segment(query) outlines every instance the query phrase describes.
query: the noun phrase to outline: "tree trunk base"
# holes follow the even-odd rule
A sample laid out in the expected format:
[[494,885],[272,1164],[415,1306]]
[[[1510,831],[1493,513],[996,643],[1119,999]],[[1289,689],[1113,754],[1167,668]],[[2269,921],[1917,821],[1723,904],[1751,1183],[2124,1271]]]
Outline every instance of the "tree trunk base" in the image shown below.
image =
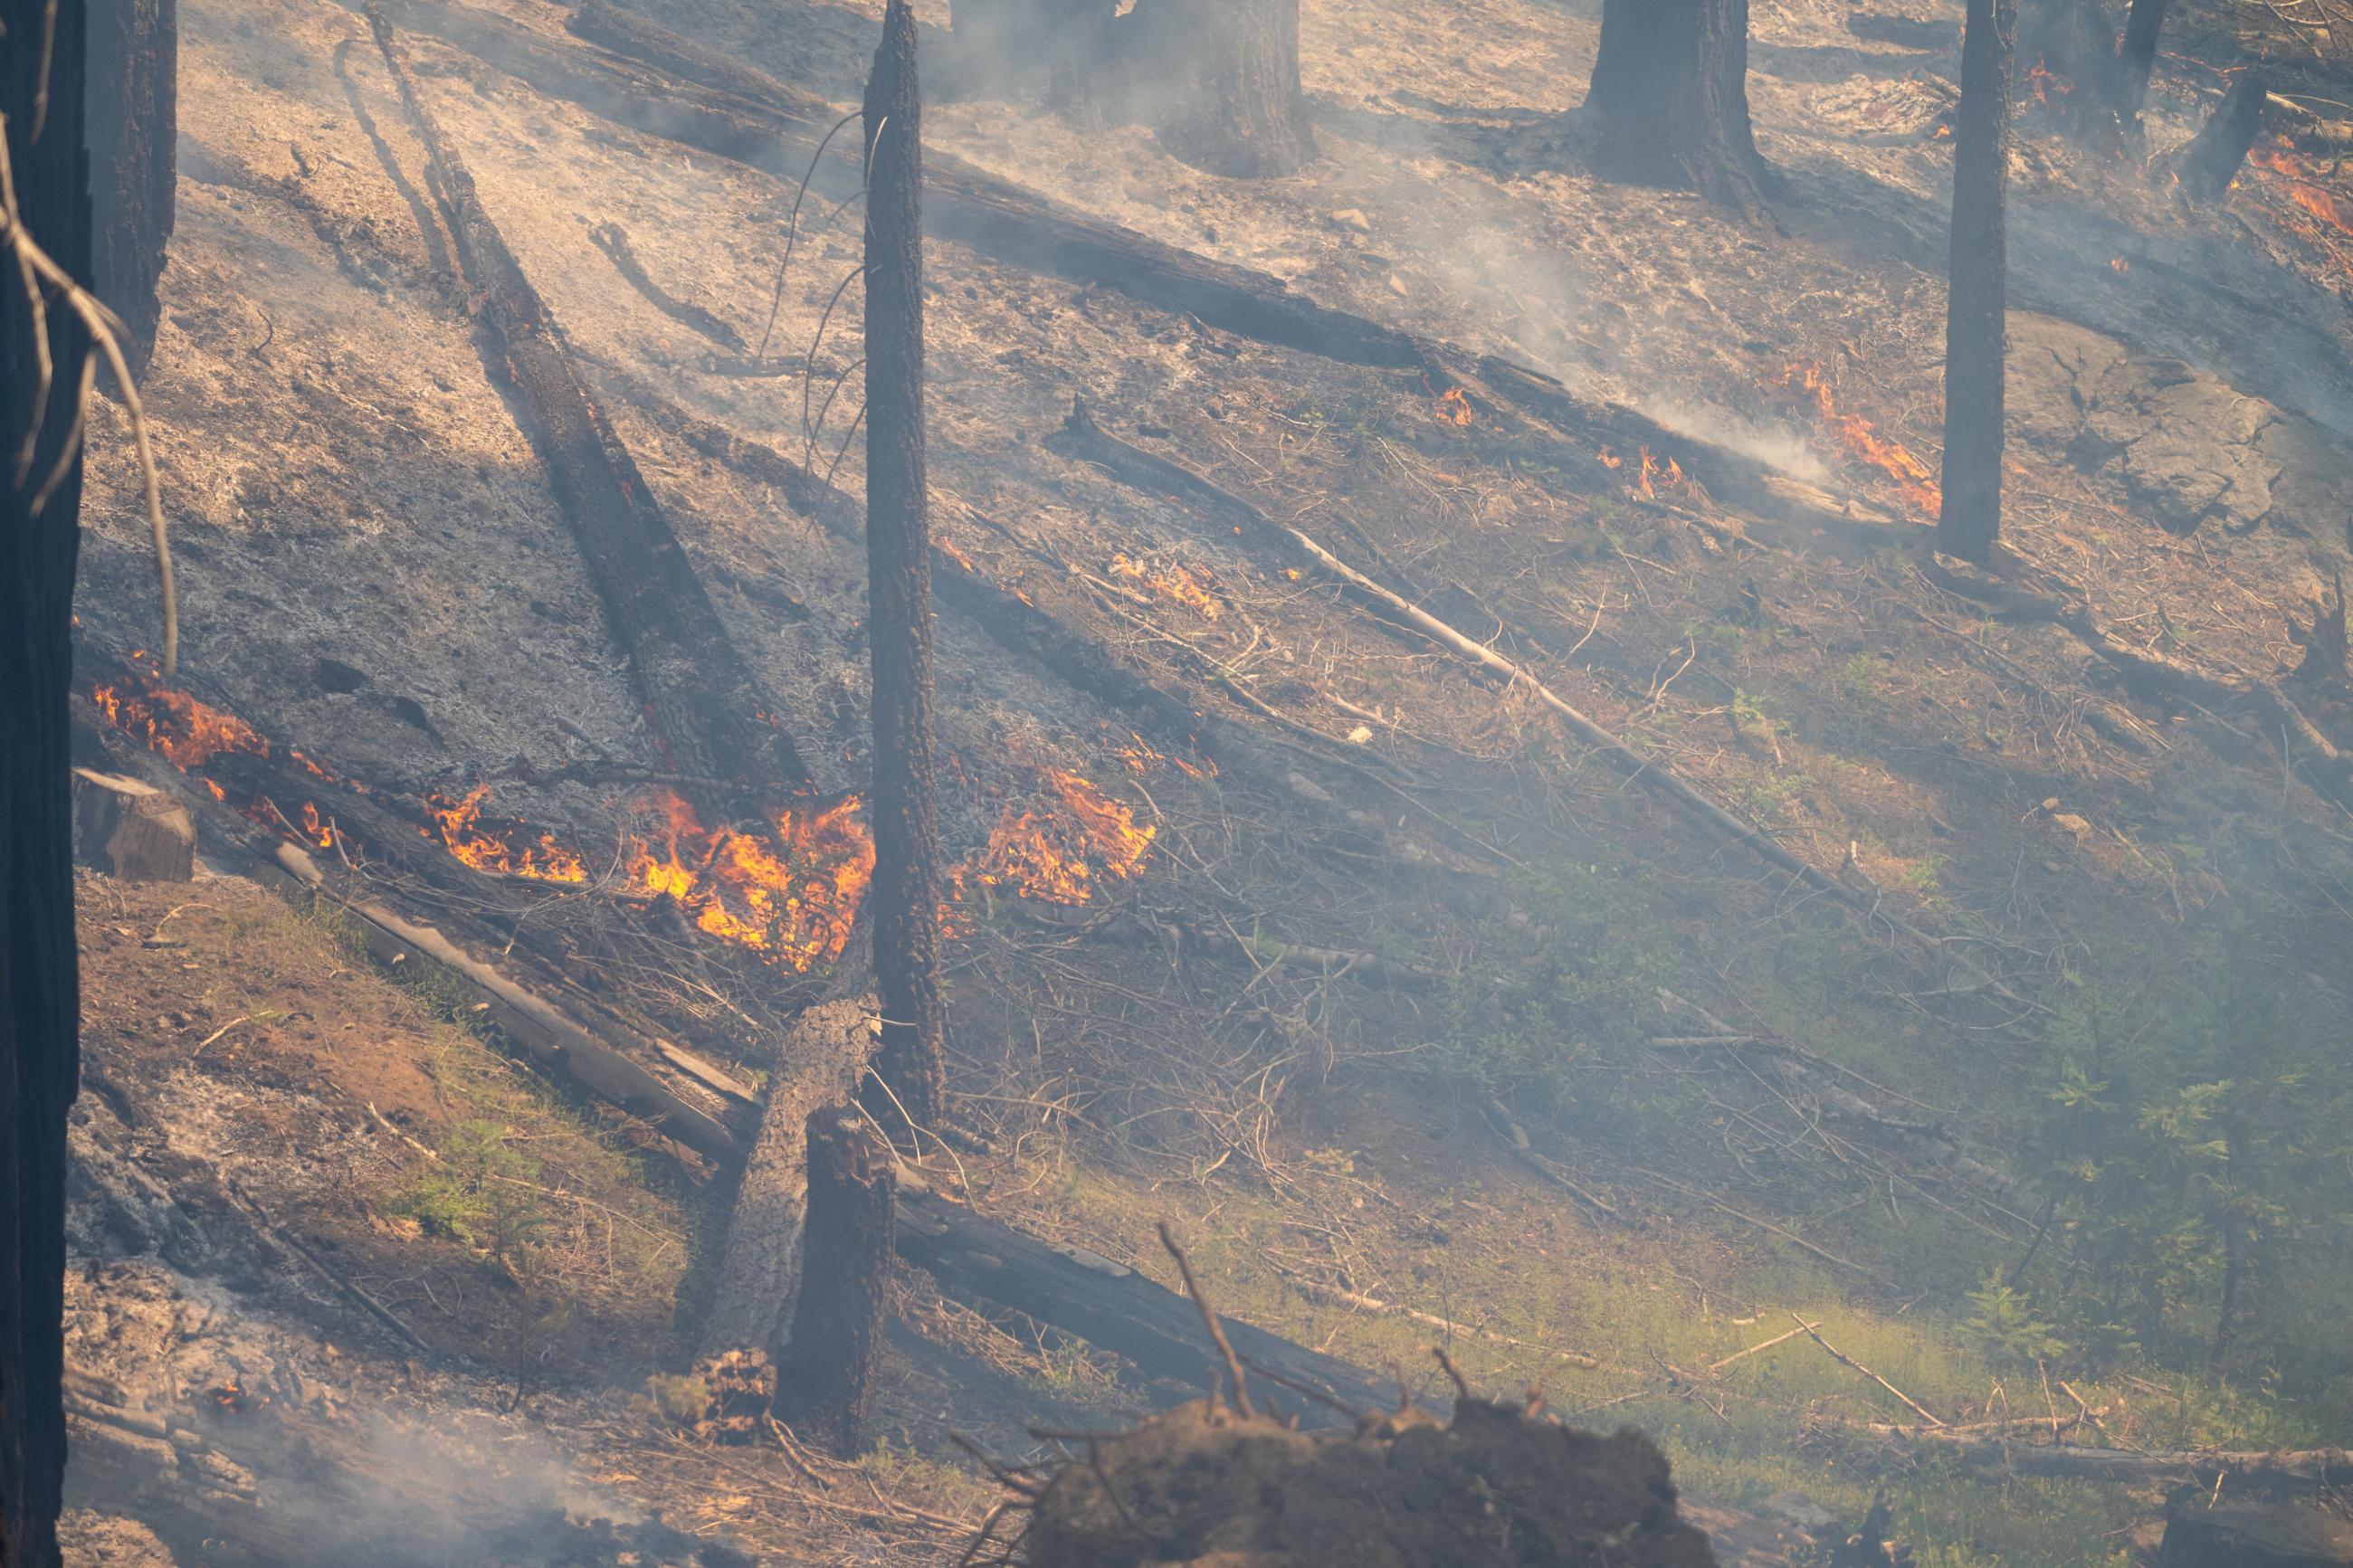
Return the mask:
[[161,318],[158,288],[175,217],[177,38],[176,0],[108,0],[90,8],[88,47],[90,96],[87,123],[92,184],[92,291],[120,317],[125,329],[121,346],[133,377],[144,377]]
[[882,1340],[883,1297],[895,1241],[895,1186],[890,1155],[870,1122],[851,1109],[836,1107],[815,1111],[807,1121],[808,1197],[804,1276],[788,1343],[777,1353],[776,1412],[797,1434],[844,1458],[862,1449],[876,1361]]

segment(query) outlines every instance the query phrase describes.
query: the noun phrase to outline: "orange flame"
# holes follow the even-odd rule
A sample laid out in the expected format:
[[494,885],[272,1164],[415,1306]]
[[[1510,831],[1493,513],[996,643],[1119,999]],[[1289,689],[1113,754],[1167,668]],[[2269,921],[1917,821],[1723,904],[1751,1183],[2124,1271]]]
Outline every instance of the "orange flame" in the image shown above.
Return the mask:
[[2338,195],[2316,182],[2322,177],[2308,161],[2282,146],[2253,148],[2248,154],[2248,164],[2284,182],[2283,193],[2289,203],[2307,216],[2337,232],[2332,237],[2314,233],[2307,237],[2324,242],[2353,237],[2353,216]]
[[1949,121],[1937,123],[1932,135],[1932,140],[1942,140],[1950,139],[1954,133],[1954,128]]
[[839,957],[873,870],[874,843],[858,816],[861,802],[853,795],[814,813],[784,808],[773,818],[772,832],[746,833],[732,827],[704,828],[691,802],[665,788],[649,802],[665,821],[657,844],[632,837],[624,851],[628,878],[642,891],[673,899],[703,932],[763,953],[772,962],[801,972]]
[[533,879],[575,884],[586,881],[586,865],[577,854],[558,846],[552,833],[541,832],[534,844],[524,842],[530,829],[517,819],[494,819],[485,825],[480,808],[491,794],[490,784],[475,786],[462,800],[453,802],[435,789],[426,792],[424,807],[437,824],[441,840],[455,858],[476,870]]
[[[122,683],[100,682],[92,687],[91,700],[109,721],[184,771],[196,769],[219,753],[239,753],[266,758],[273,754],[268,742],[239,718],[162,685],[143,669],[135,669]],[[123,689],[135,680],[139,690]]]
[[1468,426],[1473,420],[1473,410],[1462,390],[1458,387],[1450,387],[1434,401],[1433,410],[1435,416],[1441,422],[1459,427]]
[[1683,482],[1684,477],[1678,463],[1670,457],[1662,464],[1646,446],[1641,448],[1642,467],[1637,483],[1642,494],[1647,498],[1655,499],[1659,488],[1672,488]]
[[1941,491],[1930,468],[1903,445],[1879,437],[1867,419],[1838,410],[1831,387],[1819,363],[1793,363],[1783,374],[1782,384],[1798,385],[1810,397],[1820,418],[1828,425],[1850,455],[1890,477],[1906,500],[1932,516],[1941,512]]
[[1215,620],[1222,612],[1222,605],[1205,583],[1206,568],[1198,575],[1194,569],[1177,563],[1165,572],[1155,571],[1120,552],[1114,555],[1107,567],[1113,574],[1143,583],[1167,598],[1195,609],[1206,618]]
[[1623,459],[1614,455],[1609,447],[1605,447],[1599,449],[1596,454],[1597,459],[1607,468],[1615,469],[1622,466]]
[[1040,812],[1006,807],[980,856],[972,877],[984,886],[1003,887],[1024,898],[1066,905],[1087,903],[1103,879],[1127,879],[1140,873],[1156,835],[1156,826],[1135,825],[1132,807],[1103,795],[1090,781],[1064,770],[1049,767],[1039,771],[1055,794],[1055,801]]
[[2120,256],[2111,258],[2108,264],[2113,270],[2120,274],[2128,273],[2130,269],[2130,261],[2126,258]]
[[2029,88],[2036,102],[2047,107],[2053,106],[2073,91],[2074,84],[2070,78],[2050,71],[2042,57],[2037,58],[2027,73]]

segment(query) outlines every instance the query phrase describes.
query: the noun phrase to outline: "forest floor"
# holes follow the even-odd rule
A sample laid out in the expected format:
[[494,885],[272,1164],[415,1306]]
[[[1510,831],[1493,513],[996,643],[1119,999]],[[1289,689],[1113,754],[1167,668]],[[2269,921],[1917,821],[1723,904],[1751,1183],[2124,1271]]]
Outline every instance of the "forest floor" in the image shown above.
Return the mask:
[[[1282,279],[1312,299],[1562,378],[1630,413],[1623,439],[1449,397],[1419,374],[1356,366],[1251,340],[936,239],[927,250],[936,526],[969,565],[1253,742],[1253,766],[1147,741],[1071,673],[1010,651],[966,616],[939,626],[948,853],[976,870],[950,951],[954,1086],[996,1152],[930,1162],[930,1175],[988,1214],[1166,1276],[1148,1238],[1165,1215],[1190,1238],[1213,1295],[1233,1315],[1434,1389],[1422,1345],[1449,1339],[1474,1384],[1543,1383],[1556,1410],[1657,1432],[1726,1561],[1772,1562],[1809,1522],[1833,1532],[1883,1487],[1919,1562],[2127,1561],[2160,1498],[1911,1461],[1855,1423],[1905,1417],[1802,1336],[1718,1373],[1715,1363],[1783,1332],[1794,1313],[1947,1421],[2068,1409],[1970,1294],[2028,1251],[2062,1027],[2211,965],[2252,909],[2285,934],[2292,1013],[2342,1038],[2353,863],[2346,807],[2294,769],[2251,714],[2151,687],[2158,663],[2241,688],[2272,682],[2350,545],[2341,500],[2353,478],[2352,196],[2286,149],[2217,207],[2194,206],[2028,109],[2013,185],[2010,548],[2042,579],[2067,584],[2107,638],[2010,612],[1924,548],[1939,425],[1946,171],[1958,5],[1894,0],[1905,46],[1848,28],[1847,6],[1758,7],[1751,96],[1786,234],[1745,229],[1692,199],[1593,178],[1561,110],[1582,94],[1598,5],[1482,0],[1304,6],[1302,60],[1324,157],[1291,179],[1224,181],[1133,126],[1078,133],[926,28],[931,146],[1171,245]],[[190,890],[83,885],[92,1063],[79,1111],[75,1363],[133,1409],[209,1404],[206,1441],[266,1492],[273,1461],[253,1449],[264,1421],[381,1457],[385,1494],[316,1524],[348,1535],[438,1520],[449,1561],[573,1549],[580,1521],[664,1524],[775,1563],[953,1563],[992,1491],[945,1440],[951,1427],[1008,1454],[1032,1423],[1083,1426],[1148,1399],[1108,1357],[904,1279],[876,1456],[820,1484],[632,1409],[679,1366],[671,1311],[711,1215],[691,1165],[632,1124],[565,1102],[468,1028],[446,997],[376,976],[332,925],[227,877]],[[174,527],[192,689],[380,795],[454,797],[495,776],[495,808],[599,847],[644,827],[644,793],[615,781],[658,761],[562,511],[497,383],[426,169],[365,22],[332,0],[202,0],[183,10],[181,198],[146,395]],[[699,420],[824,474],[859,405],[856,331],[828,311],[858,261],[855,211],[814,228],[805,213],[767,353],[758,353],[797,187],[545,93],[392,14],[427,99],[591,378],[715,603],[828,790],[865,783],[862,554],[681,436]],[[1113,433],[1208,478],[1503,651],[1655,765],[1770,833],[1845,895],[1795,884],[1634,789],[1561,726],[1526,684],[1377,622],[1261,543],[1229,515],[1141,492],[1048,438],[1077,397]],[[2195,1345],[2210,1323],[2074,1386],[2115,1442],[2150,1447],[2345,1442],[2353,1390],[2301,1376],[2290,1331],[2264,1349],[2278,1375],[2200,1379]],[[856,101],[880,7],[702,0],[660,17],[845,108]],[[95,668],[152,636],[153,594],[118,416],[98,420],[79,613]],[[1809,1082],[1738,1054],[1651,1046],[1715,1031],[1657,1000],[1666,988],[1747,1033],[1796,1042],[1888,1118],[1936,1124],[1936,1153],[1831,1112]],[[664,981],[760,1071],[762,1034],[730,987],[763,966],[690,942]],[[2182,140],[2234,42],[2187,30],[2152,96],[2151,149]],[[1047,832],[1087,874],[1025,895],[990,868],[1009,830]],[[501,1464],[554,1521],[536,1543],[492,1540],[481,1478]],[[1787,504],[1728,505],[1694,479],[1716,448],[1771,466]],[[455,8],[586,52],[536,0]],[[617,226],[698,328],[659,311],[613,259]],[[2298,689],[2298,707],[2338,747],[2353,744],[2342,687]],[[549,923],[614,890],[610,875],[528,894]],[[401,1346],[329,1278],[354,1279],[411,1327]],[[328,1267],[303,1266],[255,1215],[311,1239]],[[211,1392],[267,1384],[279,1415]],[[1380,961],[1284,960],[1276,943]]]

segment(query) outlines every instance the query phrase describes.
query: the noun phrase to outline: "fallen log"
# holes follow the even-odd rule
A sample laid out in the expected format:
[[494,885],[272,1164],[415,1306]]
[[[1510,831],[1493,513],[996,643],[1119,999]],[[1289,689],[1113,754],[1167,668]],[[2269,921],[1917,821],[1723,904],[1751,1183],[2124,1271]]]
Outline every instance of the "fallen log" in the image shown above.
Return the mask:
[[2226,1476],[2233,1486],[2298,1489],[2338,1484],[2353,1473],[2353,1452],[2344,1449],[2145,1452],[2135,1450],[2005,1441],[2001,1438],[1915,1426],[1856,1424],[1851,1428],[1911,1447],[1917,1454],[1939,1453],[1964,1464],[1990,1466],[2037,1477],[2122,1483],[2181,1480],[2207,1486]]
[[875,1008],[870,1000],[824,1002],[802,1014],[777,1040],[776,1066],[767,1082],[760,1128],[738,1182],[712,1297],[698,1338],[702,1358],[744,1349],[766,1352],[772,1363],[798,1298],[808,1184],[806,1126],[814,1112],[853,1101],[875,1038]]
[[790,735],[765,717],[776,710],[763,695],[640,474],[584,383],[560,332],[479,196],[464,163],[418,92],[382,11],[371,5],[365,14],[435,177],[435,193],[471,285],[486,297],[475,318],[500,360],[488,367],[517,394],[530,435],[606,608],[613,634],[626,654],[663,764],[673,772],[748,786],[765,801],[809,778]]

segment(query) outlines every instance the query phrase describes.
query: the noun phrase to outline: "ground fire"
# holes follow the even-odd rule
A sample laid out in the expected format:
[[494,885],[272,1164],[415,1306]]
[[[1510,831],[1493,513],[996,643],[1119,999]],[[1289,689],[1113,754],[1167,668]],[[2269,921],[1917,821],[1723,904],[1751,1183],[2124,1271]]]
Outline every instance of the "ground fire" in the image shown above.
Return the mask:
[[1869,420],[1839,408],[1821,365],[1816,362],[1795,362],[1784,371],[1781,384],[1802,390],[1821,422],[1830,428],[1844,453],[1892,479],[1905,500],[1933,518],[1941,510],[1942,499],[1933,470],[1903,445],[1879,436]]

